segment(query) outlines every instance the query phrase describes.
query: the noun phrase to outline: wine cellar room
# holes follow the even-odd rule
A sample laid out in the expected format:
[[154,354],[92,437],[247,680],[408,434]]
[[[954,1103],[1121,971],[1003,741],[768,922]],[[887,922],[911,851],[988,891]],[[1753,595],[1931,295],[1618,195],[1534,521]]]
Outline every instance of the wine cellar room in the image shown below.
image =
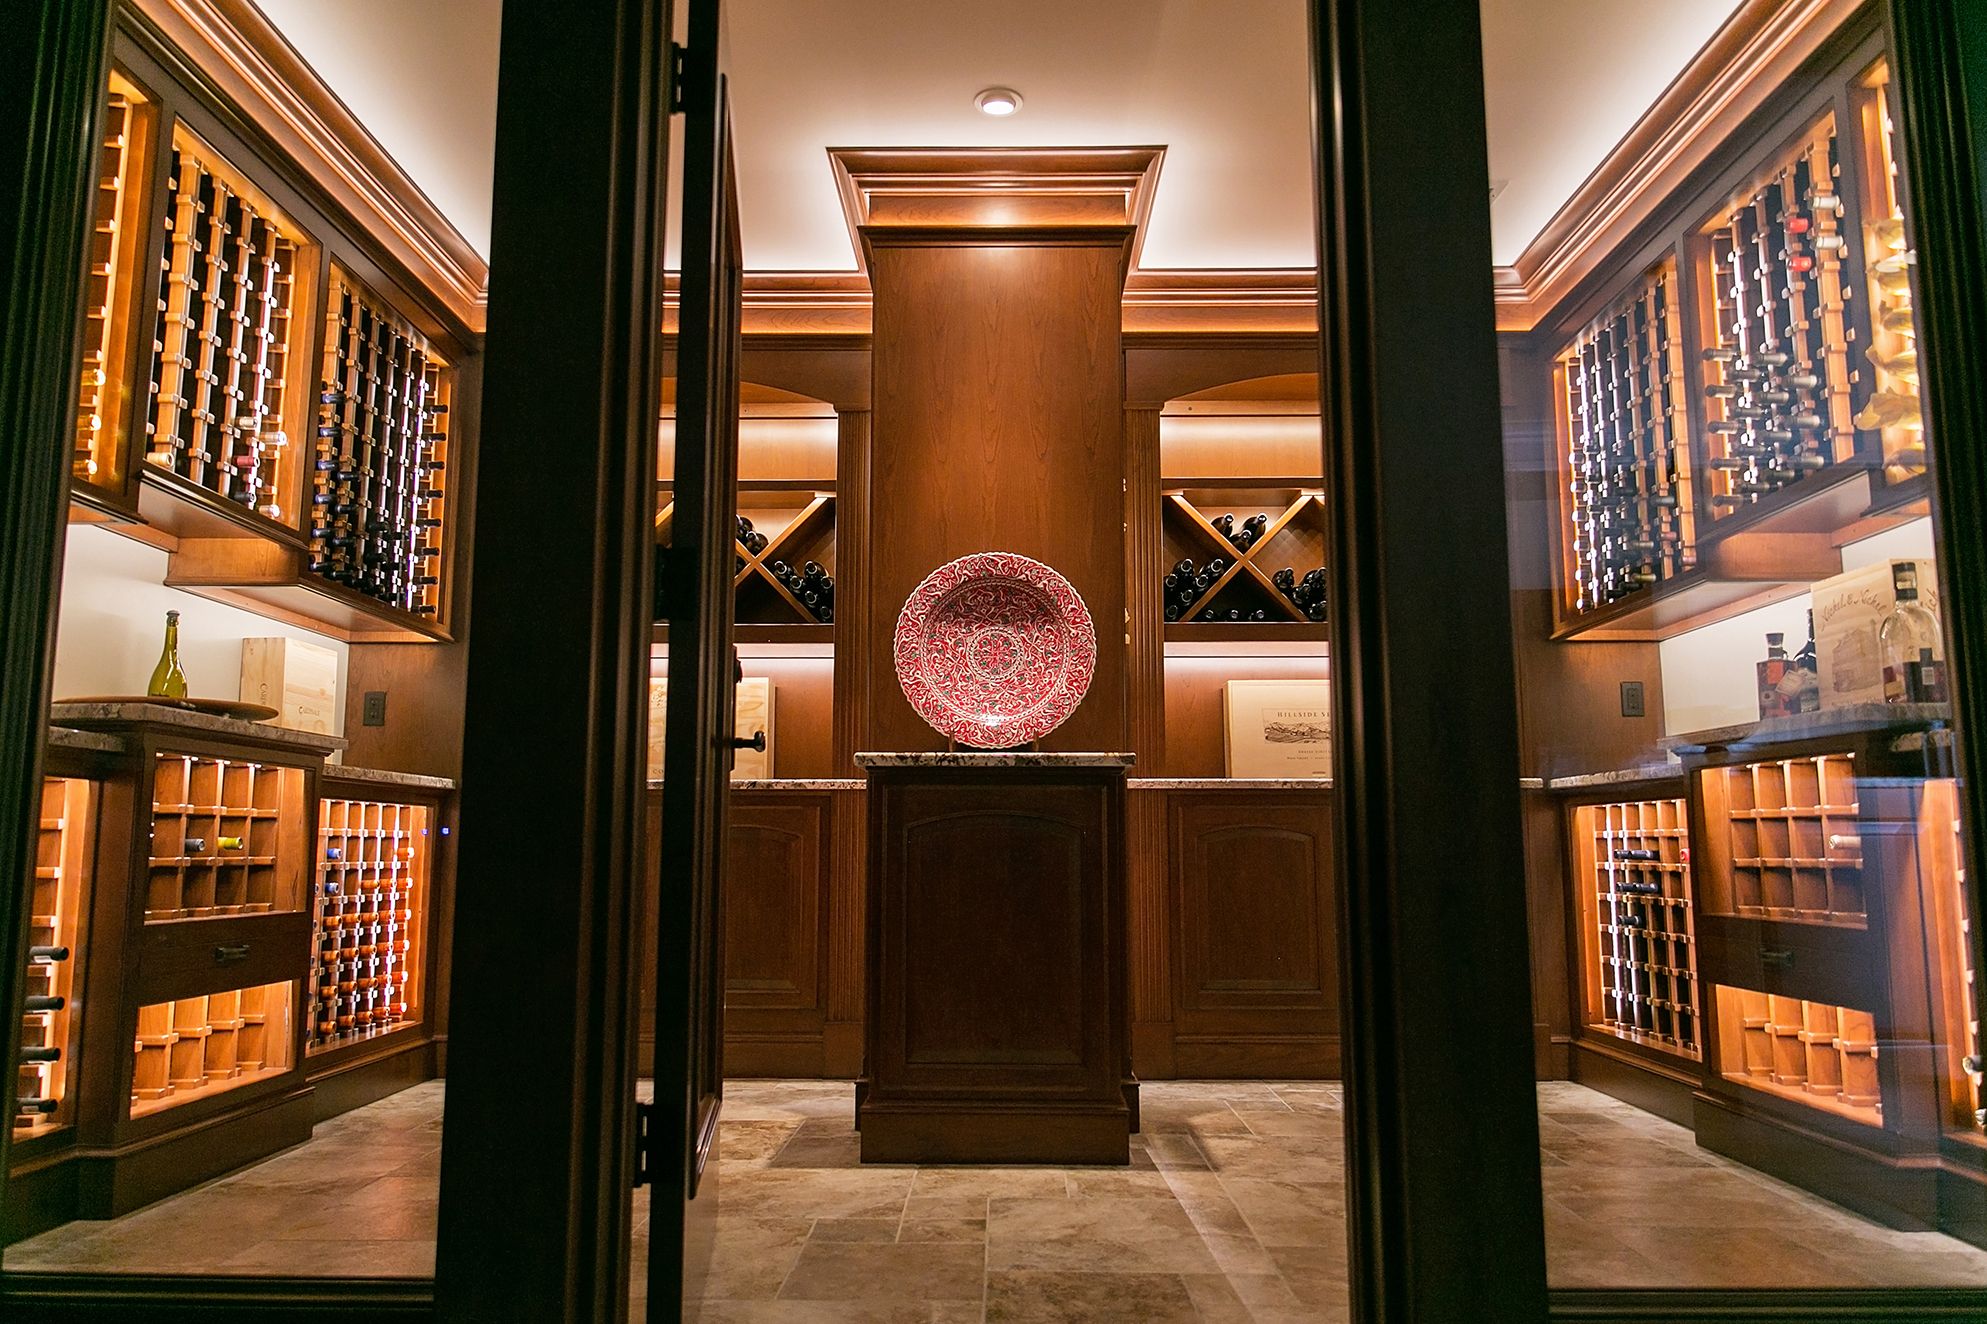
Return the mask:
[[[687,422],[701,403],[675,157],[655,436],[652,611],[636,934],[629,939],[634,1074],[672,1050],[671,843],[691,704],[726,714],[710,1062],[724,1099],[706,1129],[717,1247],[694,1284],[713,1317],[844,1318],[1351,1319],[1345,1202],[1346,922],[1334,544],[1351,499],[1331,478],[1334,383],[1322,379],[1307,6],[1252,0],[1227,17],[1185,0],[942,15],[905,0],[722,5],[739,280],[735,437]],[[1519,769],[1512,908],[1522,910],[1546,1260],[1553,1289],[1987,1290],[1987,1140],[1969,836],[1976,821],[1956,739],[1948,547],[1918,350],[1921,263],[1892,10],[1884,0],[1676,0],[1659,6],[1481,3],[1503,498]],[[419,1280],[435,1277],[455,946],[520,920],[483,900],[511,886],[462,871],[466,699],[483,667],[470,610],[478,540],[520,536],[477,524],[503,5],[114,0],[102,83],[54,646],[0,1227],[0,1280],[104,1274]],[[729,585],[723,639],[668,567],[720,545]],[[1412,716],[1443,747],[1440,694]],[[1451,480],[1433,445],[1421,483]]]

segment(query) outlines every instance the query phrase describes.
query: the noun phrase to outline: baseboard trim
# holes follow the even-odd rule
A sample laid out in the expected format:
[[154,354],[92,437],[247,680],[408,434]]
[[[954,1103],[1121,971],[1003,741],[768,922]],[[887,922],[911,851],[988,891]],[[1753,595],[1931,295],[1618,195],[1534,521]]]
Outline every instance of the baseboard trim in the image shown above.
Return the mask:
[[0,1316],[43,1324],[81,1324],[108,1319],[142,1319],[148,1324],[196,1324],[215,1319],[317,1319],[364,1324],[374,1320],[431,1319],[436,1311],[433,1279],[227,1277],[153,1274],[94,1274],[11,1272],[0,1275]]
[[1987,1289],[1955,1288],[1725,1289],[1554,1289],[1548,1293],[1551,1319],[1608,1322],[1688,1321],[1694,1324],[1747,1324],[1762,1320],[1799,1321],[1803,1324],[1889,1324],[1895,1321],[1954,1320],[1978,1321],[1987,1317]]

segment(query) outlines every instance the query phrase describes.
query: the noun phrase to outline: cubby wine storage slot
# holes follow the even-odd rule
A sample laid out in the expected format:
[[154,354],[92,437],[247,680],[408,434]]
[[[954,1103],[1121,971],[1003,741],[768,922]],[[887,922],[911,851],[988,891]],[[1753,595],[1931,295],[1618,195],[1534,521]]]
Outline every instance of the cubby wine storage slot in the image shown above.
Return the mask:
[[1561,487],[1564,546],[1563,576],[1573,613],[1589,612],[1693,569],[1696,556],[1681,333],[1674,258],[1667,258],[1644,276],[1630,294],[1584,329],[1559,357],[1554,378],[1565,465]]
[[310,978],[310,1018],[305,1031],[309,1051],[318,1052],[377,1035],[420,1019],[418,973],[421,968],[431,849],[431,811],[424,805],[353,799],[321,799],[314,918],[317,948]]
[[298,453],[289,432],[307,413],[291,374],[304,354],[309,329],[297,314],[308,297],[299,285],[311,247],[299,229],[242,176],[181,124],[173,133],[146,432],[146,465],[153,474],[172,476],[221,501],[278,524],[297,528]]
[[156,757],[149,870],[145,896],[145,922],[158,923],[213,916],[298,910],[301,902],[296,884],[303,818],[304,773],[302,769],[212,756],[163,753]]
[[1717,1071],[1724,1079],[1877,1127],[1883,1126],[1883,1103],[1879,1084],[1877,1032],[1871,1012],[1726,985],[1712,986],[1719,1022]]
[[1819,471],[1850,461],[1856,454],[1852,393],[1858,380],[1852,354],[1851,283],[1845,278],[1844,208],[1836,127],[1831,114],[1813,125],[1793,150],[1774,163],[1702,229],[1698,276],[1708,520],[1731,516]]
[[1925,474],[1926,455],[1919,388],[1913,303],[1909,267],[1916,261],[1907,241],[1900,191],[1898,138],[1892,111],[1892,88],[1887,62],[1880,61],[1861,78],[1856,98],[1863,159],[1862,258],[1870,295],[1872,342],[1864,351],[1874,375],[1868,395],[1853,420],[1856,429],[1877,434],[1887,480],[1896,484]]
[[334,263],[331,272],[310,491],[310,569],[317,574],[398,609],[433,620],[441,617],[448,480],[450,371],[447,364],[416,329]]
[[131,360],[133,356],[133,315],[146,238],[143,218],[147,189],[146,168],[155,109],[136,87],[114,72],[110,75],[97,176],[89,267],[84,304],[84,339],[72,473],[77,482],[107,493],[123,494],[127,475]]
[[1853,754],[1820,754],[1706,769],[1702,777],[1707,839],[1701,865],[1706,913],[1860,928],[1866,926],[1868,913]]
[[82,955],[78,923],[87,906],[92,785],[83,779],[52,777],[43,779],[35,864],[28,894],[28,948],[14,1134],[18,1139],[38,1136],[68,1125],[72,1120],[69,1102],[75,1088],[73,1014],[75,998],[81,987],[77,975]]
[[1165,493],[1162,513],[1163,563],[1161,599],[1167,625],[1266,624],[1323,624],[1329,617],[1323,581],[1324,507],[1318,490],[1240,482],[1176,488]]
[[1579,806],[1574,812],[1573,834],[1578,898],[1582,913],[1588,1025],[1630,1041],[1695,1060],[1701,1056],[1702,1029],[1685,804],[1680,797]]
[[211,993],[138,1007],[130,1114],[134,1119],[282,1074],[290,1068],[294,983],[283,982]]

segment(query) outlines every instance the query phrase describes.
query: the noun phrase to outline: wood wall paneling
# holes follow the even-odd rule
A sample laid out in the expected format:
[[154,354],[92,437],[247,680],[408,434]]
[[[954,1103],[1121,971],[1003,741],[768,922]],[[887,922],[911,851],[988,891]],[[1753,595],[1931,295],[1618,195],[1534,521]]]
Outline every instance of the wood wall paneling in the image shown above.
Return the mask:
[[729,809],[727,871],[723,884],[725,991],[725,1070],[736,1076],[817,1076],[822,1074],[822,1042],[826,1013],[827,878],[831,855],[829,800],[817,793],[758,793],[735,795]]
[[886,665],[897,608],[932,569],[967,553],[1005,549],[1041,560],[1067,577],[1085,600],[1097,629],[1100,656],[1089,694],[1069,720],[1041,743],[1052,750],[1114,750],[1125,748],[1125,574],[1123,425],[1118,303],[1129,231],[1121,227],[1027,230],[967,229],[936,231],[868,227],[864,229],[876,301],[869,546],[888,552],[870,567],[871,618],[862,635],[877,663],[869,679],[869,743],[877,749],[931,750],[946,742],[912,711]]
[[1328,793],[1321,791],[1178,791],[1170,797],[1167,831],[1172,901],[1173,1046],[1176,1069],[1184,1076],[1336,1077],[1339,1040],[1336,903],[1329,862],[1333,856]]
[[1174,912],[1169,887],[1167,835],[1167,791],[1133,787],[1127,797],[1127,903],[1131,988],[1131,1035],[1134,1072],[1143,1079],[1168,1078],[1177,1075],[1173,1046],[1172,919]]
[[1239,652],[1235,655],[1177,655],[1164,658],[1164,761],[1160,775],[1171,777],[1218,777],[1227,775],[1225,753],[1224,685],[1230,679],[1325,679],[1329,668],[1321,646],[1308,653],[1252,655]]
[[1127,625],[1127,694],[1128,734],[1140,768],[1159,768],[1166,759],[1164,629],[1161,582],[1165,572],[1161,514],[1160,411],[1149,407],[1129,407],[1124,410],[1126,575]]
[[838,473],[836,595],[837,637],[842,641],[834,656],[832,769],[837,776],[856,776],[855,753],[868,738],[871,673],[876,664],[872,654],[871,606],[872,414],[867,410],[843,410],[838,417]]

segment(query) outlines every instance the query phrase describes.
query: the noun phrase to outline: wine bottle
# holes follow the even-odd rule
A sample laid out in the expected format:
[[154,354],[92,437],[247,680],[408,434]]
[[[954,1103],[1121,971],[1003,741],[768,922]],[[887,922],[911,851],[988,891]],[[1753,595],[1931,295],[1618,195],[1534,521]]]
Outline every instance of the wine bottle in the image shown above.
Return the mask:
[[1614,849],[1613,858],[1618,861],[1652,862],[1660,860],[1660,852],[1653,849]]
[[1789,668],[1790,661],[1784,647],[1784,633],[1769,631],[1766,635],[1767,657],[1756,664],[1756,695],[1759,717],[1763,720],[1787,715],[1789,711],[1781,691],[1781,684]]
[[1938,703],[1947,700],[1943,646],[1938,619],[1920,603],[1915,562],[1893,562],[1893,588],[1897,603],[1878,629],[1883,662],[1884,695],[1886,703]]
[[29,1013],[62,1010],[66,1005],[66,999],[58,995],[27,995],[23,1002],[23,1011]]
[[57,963],[69,960],[70,950],[67,946],[51,945],[33,945],[28,950],[28,958],[29,962],[50,963]]
[[187,684],[178,653],[178,629],[179,611],[169,610],[166,614],[164,642],[161,655],[148,683],[147,695],[183,699],[187,697]]
[[55,1046],[39,1047],[22,1046],[18,1051],[18,1061],[23,1064],[34,1063],[51,1063],[61,1060],[62,1050]]
[[188,837],[183,840],[181,855],[188,855],[206,852],[206,839],[202,837]]
[[17,1100],[17,1112],[21,1114],[50,1115],[59,1109],[59,1101],[51,1098],[31,1097],[23,1097]]

